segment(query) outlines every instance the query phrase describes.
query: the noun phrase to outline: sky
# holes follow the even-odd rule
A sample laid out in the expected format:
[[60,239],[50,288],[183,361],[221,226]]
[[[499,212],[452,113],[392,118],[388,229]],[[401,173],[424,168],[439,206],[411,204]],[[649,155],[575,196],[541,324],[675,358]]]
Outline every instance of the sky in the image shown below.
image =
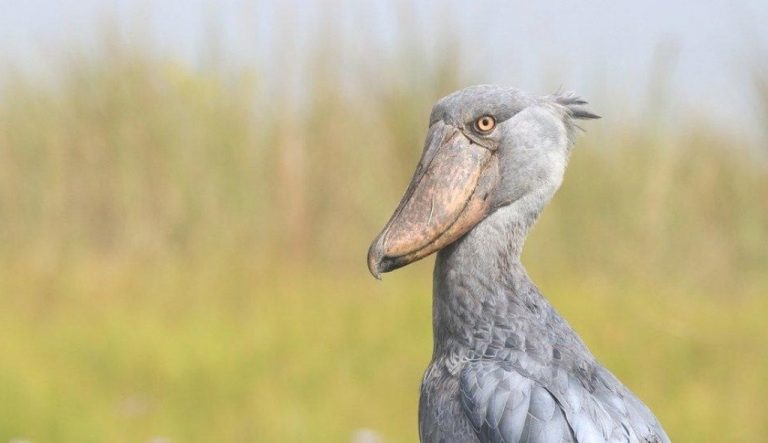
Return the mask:
[[321,27],[319,17],[331,17],[334,29],[346,37],[353,50],[360,54],[403,43],[403,36],[398,35],[398,23],[408,22],[420,31],[408,43],[427,49],[460,40],[464,55],[460,63],[471,68],[482,81],[508,84],[543,94],[555,84],[588,93],[602,87],[601,95],[644,106],[653,65],[665,64],[666,100],[670,106],[709,115],[714,122],[747,130],[754,126],[754,106],[749,92],[750,72],[758,53],[768,54],[768,1],[619,0],[481,1],[431,0],[417,2],[332,0],[254,1],[222,0],[82,0],[76,1],[0,0],[0,57],[31,69],[46,69],[46,60],[59,50],[74,45],[84,48],[95,47],[109,25],[144,33],[165,53],[195,63],[212,32],[221,38],[221,51],[232,61],[246,63],[257,61],[268,65],[274,54],[274,40],[287,26],[293,38],[290,47],[298,56],[311,48],[314,32]]

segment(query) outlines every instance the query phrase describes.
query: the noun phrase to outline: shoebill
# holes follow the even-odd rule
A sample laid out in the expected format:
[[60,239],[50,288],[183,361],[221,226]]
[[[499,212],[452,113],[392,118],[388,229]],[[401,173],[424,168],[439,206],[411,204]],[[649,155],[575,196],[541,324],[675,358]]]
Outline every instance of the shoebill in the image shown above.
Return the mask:
[[541,294],[525,271],[520,258],[527,233],[562,182],[576,129],[575,120],[599,118],[584,107],[587,103],[571,93],[537,97],[507,87],[480,85],[460,90],[438,101],[432,110],[424,149],[418,166],[399,206],[368,250],[368,266],[375,278],[437,252],[433,281],[433,355],[422,381],[419,408],[419,433],[422,442],[666,442],[670,440],[650,410],[594,358],[582,340]]

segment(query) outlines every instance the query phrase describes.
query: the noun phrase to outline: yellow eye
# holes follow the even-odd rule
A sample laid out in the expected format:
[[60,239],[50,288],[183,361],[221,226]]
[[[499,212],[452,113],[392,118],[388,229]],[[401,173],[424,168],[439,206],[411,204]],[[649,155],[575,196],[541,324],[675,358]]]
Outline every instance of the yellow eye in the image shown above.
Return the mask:
[[483,133],[487,133],[494,129],[496,125],[495,119],[492,116],[486,115],[477,119],[474,124],[476,131]]

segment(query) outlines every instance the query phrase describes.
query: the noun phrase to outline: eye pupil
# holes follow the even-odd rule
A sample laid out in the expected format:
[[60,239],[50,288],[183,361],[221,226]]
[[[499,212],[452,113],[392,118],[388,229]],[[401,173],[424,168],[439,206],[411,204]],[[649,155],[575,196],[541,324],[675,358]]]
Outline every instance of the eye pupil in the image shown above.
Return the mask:
[[483,116],[476,121],[476,129],[482,132],[487,132],[491,130],[495,127],[495,120],[490,116]]

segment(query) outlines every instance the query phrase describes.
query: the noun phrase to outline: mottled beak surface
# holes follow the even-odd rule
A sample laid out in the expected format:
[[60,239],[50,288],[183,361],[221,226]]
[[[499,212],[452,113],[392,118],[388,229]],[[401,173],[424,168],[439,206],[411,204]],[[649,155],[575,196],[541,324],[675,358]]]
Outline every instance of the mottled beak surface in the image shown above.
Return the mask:
[[490,212],[490,194],[498,179],[498,166],[495,154],[490,149],[471,142],[457,127],[439,121],[430,128],[422,157],[403,198],[387,224],[371,245],[368,252],[368,268],[376,278],[380,278],[380,274],[399,268],[424,257],[448,245],[459,238]]

